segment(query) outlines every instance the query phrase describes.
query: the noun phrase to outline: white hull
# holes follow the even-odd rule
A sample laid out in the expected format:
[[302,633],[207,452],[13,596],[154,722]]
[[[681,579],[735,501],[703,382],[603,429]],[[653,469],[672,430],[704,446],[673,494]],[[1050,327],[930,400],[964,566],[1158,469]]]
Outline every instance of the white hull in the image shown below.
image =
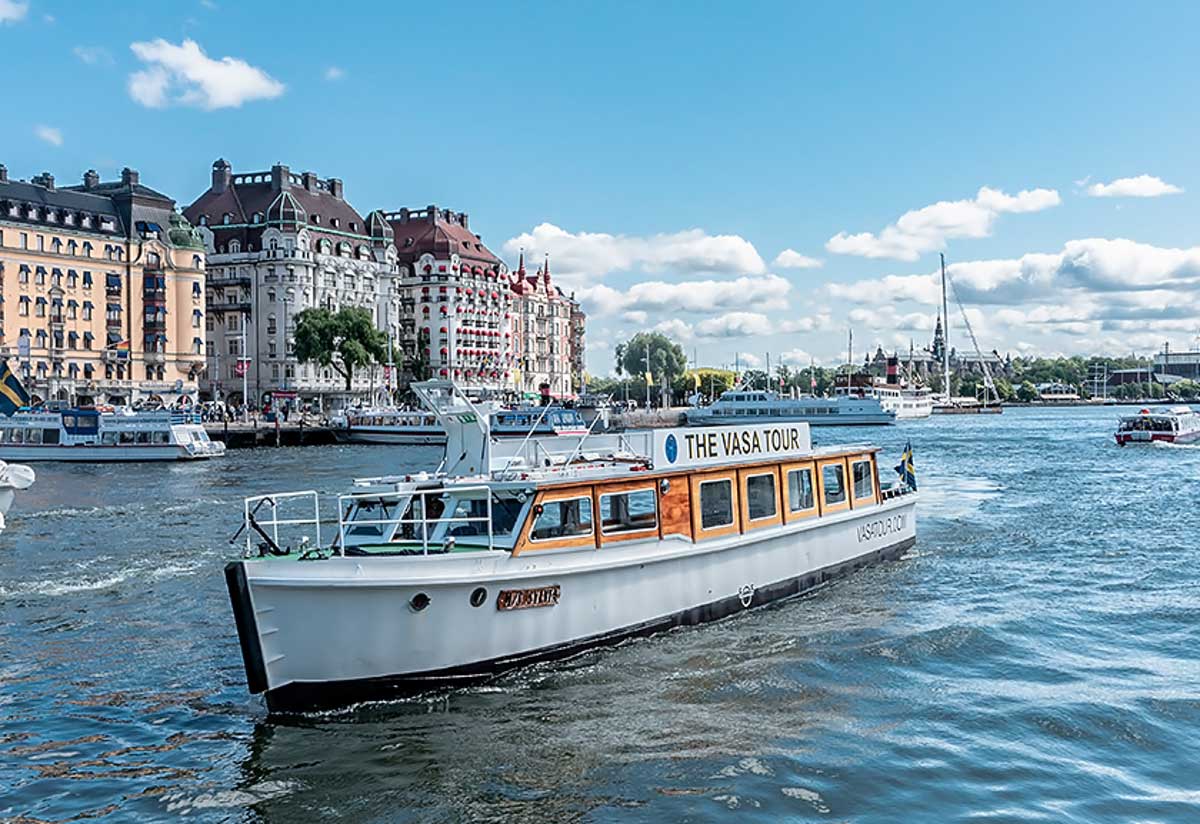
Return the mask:
[[14,499],[14,490],[10,487],[0,487],[0,525],[3,525],[3,517],[10,509]]
[[221,456],[223,449],[189,452],[184,445],[61,445],[0,445],[0,460],[27,462],[49,461],[72,462],[121,462],[198,460]]
[[[365,559],[338,557],[318,562],[241,561],[226,568],[248,674],[266,692],[272,709],[346,703],[348,697],[402,684],[409,690],[486,676],[538,658],[556,657],[609,640],[683,624],[699,623],[813,588],[836,572],[899,552],[915,540],[915,496],[905,496],[882,504],[694,544],[683,538],[628,542],[596,552],[569,552],[514,556],[504,552]],[[560,597],[552,607],[499,611],[496,598],[501,589],[525,589],[559,585]],[[418,592],[429,596],[429,607],[415,612],[409,601]],[[487,591],[479,607],[470,605],[471,594],[481,587]]]
[[444,445],[446,441],[446,433],[439,430],[417,429],[408,430],[390,427],[371,428],[367,427],[356,427],[349,429],[339,429],[334,431],[335,439],[342,443],[362,444],[409,445]]

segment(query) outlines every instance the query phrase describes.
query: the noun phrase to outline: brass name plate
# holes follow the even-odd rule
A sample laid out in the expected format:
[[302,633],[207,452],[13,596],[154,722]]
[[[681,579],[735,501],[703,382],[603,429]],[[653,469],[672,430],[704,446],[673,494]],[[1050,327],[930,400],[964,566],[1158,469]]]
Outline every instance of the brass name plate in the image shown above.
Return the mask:
[[498,610],[514,610],[556,606],[560,600],[560,584],[542,587],[526,589],[502,590],[498,593],[496,605]]

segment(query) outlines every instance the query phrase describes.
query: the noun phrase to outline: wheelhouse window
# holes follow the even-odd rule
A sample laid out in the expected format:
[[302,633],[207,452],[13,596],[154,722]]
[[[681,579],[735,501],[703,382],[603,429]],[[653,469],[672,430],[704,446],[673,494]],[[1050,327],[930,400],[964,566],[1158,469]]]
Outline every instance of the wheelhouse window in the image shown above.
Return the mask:
[[827,506],[844,503],[846,499],[846,493],[843,465],[827,465],[822,468],[822,483],[824,495],[824,501]]
[[777,514],[775,483],[775,476],[772,472],[746,477],[746,503],[748,517],[751,521],[772,518]]
[[530,533],[530,539],[536,541],[589,535],[593,533],[592,503],[589,497],[580,497],[547,502],[541,505]]
[[854,496],[856,500],[873,497],[873,475],[870,460],[855,461],[852,465],[852,475],[854,487]]
[[815,505],[815,498],[814,494],[811,469],[805,468],[788,471],[788,482],[789,512],[798,512],[812,509]]
[[618,493],[600,495],[601,532],[605,535],[657,529],[657,494],[653,488],[648,488]]
[[732,525],[734,523],[732,481],[727,479],[700,482],[701,528],[705,530]]

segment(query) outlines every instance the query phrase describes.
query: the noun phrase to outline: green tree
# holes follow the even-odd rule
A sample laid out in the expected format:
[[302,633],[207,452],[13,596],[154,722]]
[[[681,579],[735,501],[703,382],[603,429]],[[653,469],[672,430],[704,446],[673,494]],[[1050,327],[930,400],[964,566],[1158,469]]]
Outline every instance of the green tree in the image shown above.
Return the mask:
[[702,395],[710,400],[716,399],[723,392],[733,387],[735,377],[733,371],[706,367],[689,370],[672,382],[672,388],[677,396],[687,398],[696,392],[696,376],[700,377],[700,386],[699,391]]
[[1017,397],[1020,401],[1027,402],[1031,402],[1035,400],[1039,397],[1036,387],[1030,380],[1024,380],[1020,385],[1017,391]]
[[687,359],[682,347],[661,333],[655,332],[643,332],[635,335],[627,341],[617,346],[616,353],[618,370],[642,380],[643,389],[645,372],[650,371],[653,375],[656,383],[661,383],[664,376],[672,380],[684,373],[687,368]]
[[760,389],[769,388],[769,378],[766,372],[760,369],[747,369],[742,372],[741,379],[743,384],[747,387],[753,389]]
[[323,308],[305,310],[296,315],[295,353],[298,360],[332,368],[343,377],[347,392],[351,388],[354,373],[357,369],[387,360],[387,339],[385,334],[375,326],[370,312],[360,307],[344,307],[335,313]]

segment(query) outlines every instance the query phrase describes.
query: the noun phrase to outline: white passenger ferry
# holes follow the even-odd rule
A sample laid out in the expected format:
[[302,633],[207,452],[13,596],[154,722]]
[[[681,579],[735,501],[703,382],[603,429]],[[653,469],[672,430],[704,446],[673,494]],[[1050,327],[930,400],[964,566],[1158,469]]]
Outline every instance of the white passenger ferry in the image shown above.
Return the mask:
[[770,422],[791,423],[806,423],[812,426],[854,425],[884,425],[894,423],[897,413],[884,409],[878,398],[840,395],[833,398],[804,397],[788,398],[773,391],[737,389],[723,392],[715,402],[706,407],[691,407],[685,414],[688,426],[739,425]]
[[[333,433],[338,441],[346,443],[412,445],[445,445],[446,433],[435,416],[428,412],[387,409],[365,409],[351,411],[333,420]],[[580,435],[588,433],[588,424],[577,410],[556,406],[490,411],[491,407],[485,405],[478,411],[491,416],[491,436],[497,438],[523,438],[532,434],[536,436]]]
[[1118,428],[1115,437],[1118,445],[1160,442],[1185,444],[1200,441],[1200,415],[1188,406],[1143,408],[1137,414],[1123,416],[1119,419]]
[[6,523],[5,517],[11,508],[16,492],[29,488],[35,482],[36,474],[32,468],[17,464],[10,464],[0,461],[0,533],[4,530]]
[[0,419],[0,459],[27,461],[61,461],[84,462],[196,460],[224,455],[226,445],[210,440],[198,416],[188,413],[164,410],[103,412],[97,409],[24,410],[6,419]]
[[562,657],[600,644],[716,619],[801,593],[875,560],[897,557],[915,543],[915,492],[906,485],[881,483],[876,448],[862,445],[812,448],[807,424],[780,423],[501,441],[490,438],[489,423],[448,382],[428,381],[415,387],[450,434],[443,471],[358,480],[336,503],[336,517],[323,522],[318,494],[312,491],[251,497],[244,502],[245,559],[228,564],[225,571],[250,691],[264,694],[272,711],[304,711],[478,681],[531,662]]
[[334,437],[340,442],[347,443],[409,445],[443,445],[446,441],[446,434],[432,414],[420,411],[387,408],[383,409],[354,409],[332,420]]
[[897,420],[922,419],[932,417],[934,405],[932,392],[926,387],[906,387],[896,384],[876,383],[869,386],[837,387],[835,392],[840,396],[877,399],[884,410],[894,413]]

